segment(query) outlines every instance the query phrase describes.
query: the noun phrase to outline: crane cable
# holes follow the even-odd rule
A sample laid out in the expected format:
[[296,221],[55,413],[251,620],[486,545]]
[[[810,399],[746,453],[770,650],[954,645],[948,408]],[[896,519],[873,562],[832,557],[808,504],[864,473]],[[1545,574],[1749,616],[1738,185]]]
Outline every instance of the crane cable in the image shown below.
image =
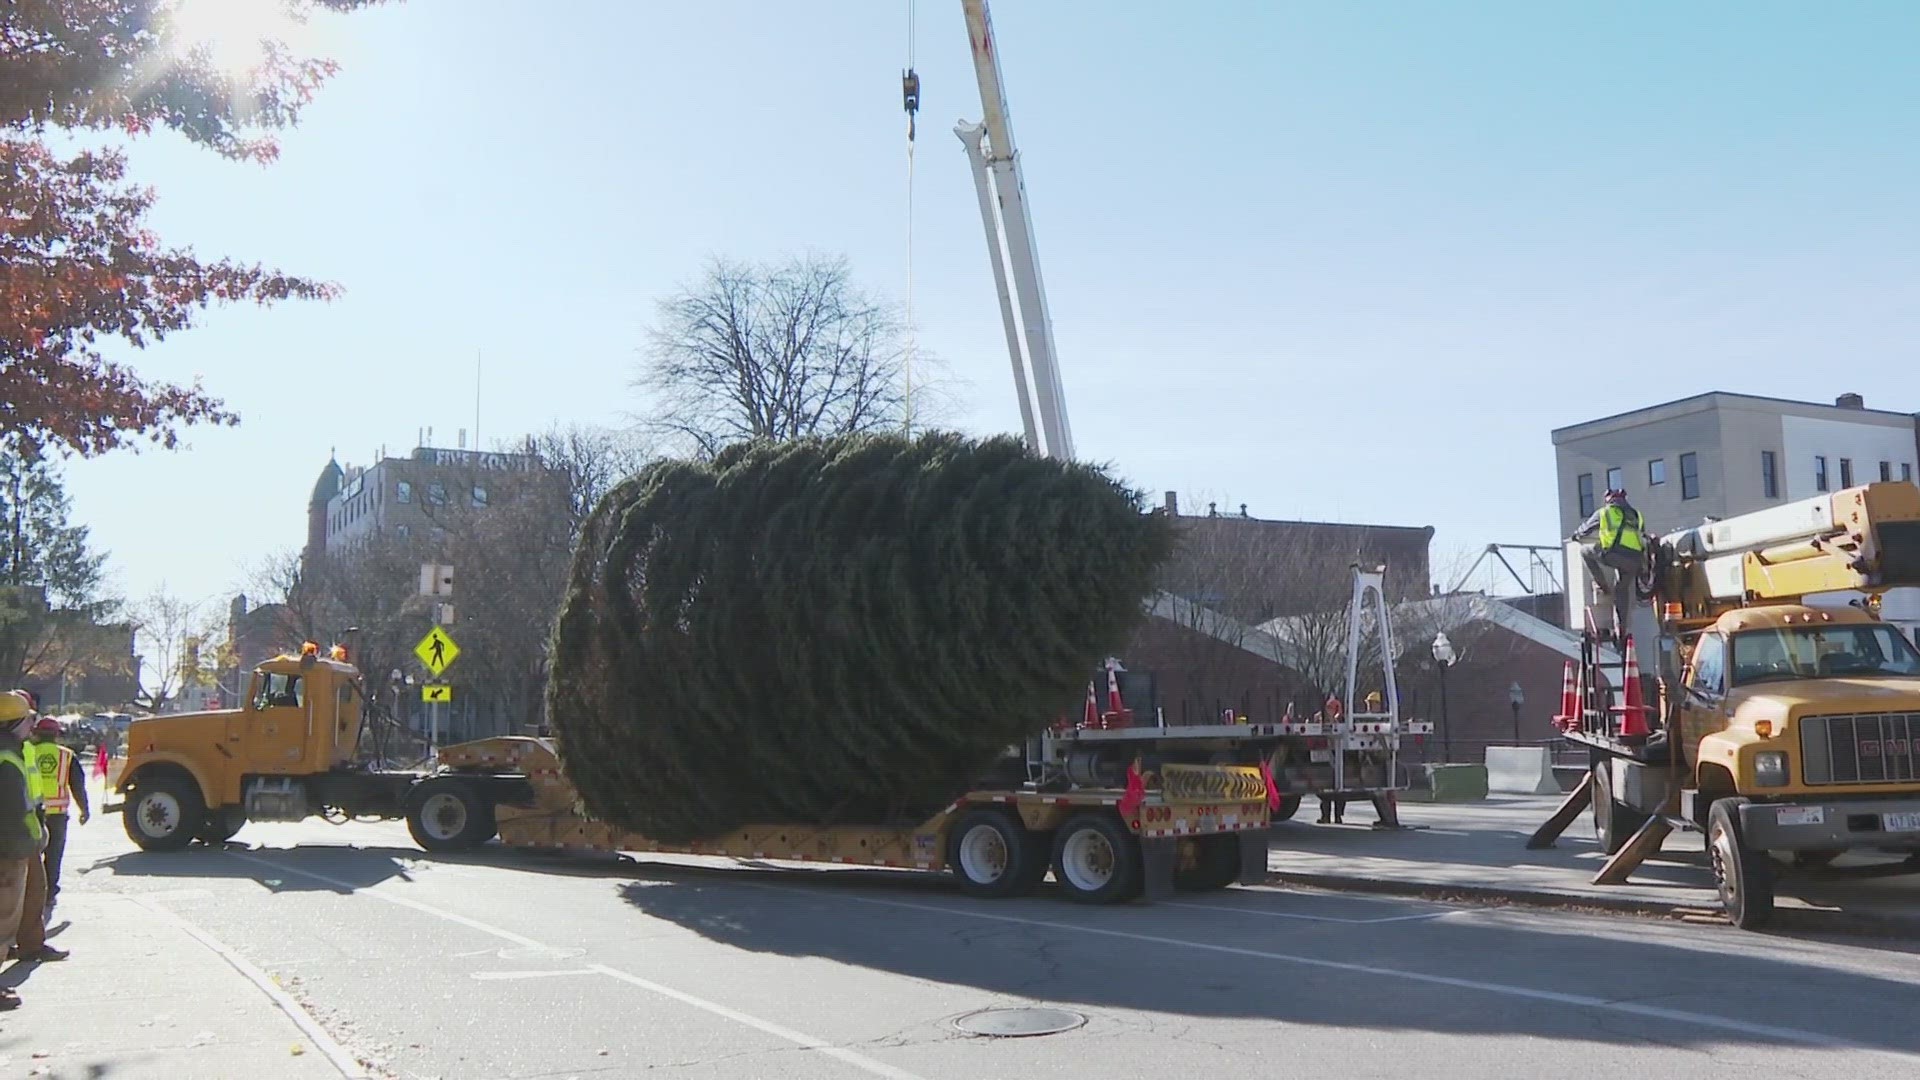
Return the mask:
[[903,106],[908,117],[907,140],[905,314],[906,343],[903,366],[903,420],[905,433],[911,438],[913,428],[913,365],[916,346],[914,318],[914,156],[917,113],[920,101],[920,83],[915,67],[916,10],[915,0],[907,0],[907,65],[902,75]]

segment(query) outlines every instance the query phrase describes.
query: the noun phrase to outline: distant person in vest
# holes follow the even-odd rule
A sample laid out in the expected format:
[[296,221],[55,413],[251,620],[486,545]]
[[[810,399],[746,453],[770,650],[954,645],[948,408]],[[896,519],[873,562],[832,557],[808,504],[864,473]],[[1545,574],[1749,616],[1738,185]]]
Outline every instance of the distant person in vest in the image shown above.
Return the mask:
[[28,749],[32,753],[38,793],[43,805],[47,844],[43,855],[47,881],[46,920],[50,922],[60,889],[60,877],[71,807],[77,803],[82,826],[91,818],[84,774],[74,750],[57,743],[61,725],[53,717],[40,716],[32,728]]
[[1635,582],[1645,565],[1647,542],[1644,518],[1630,503],[1624,490],[1612,488],[1605,493],[1603,505],[1582,524],[1570,539],[1583,543],[1583,561],[1593,583],[1593,599],[1596,603],[1611,600],[1612,626],[1600,626],[1601,632],[1620,640],[1629,629],[1628,620]]
[[[0,937],[6,940],[9,953],[17,940],[16,931],[21,923],[31,869],[41,866],[42,834],[31,796],[32,779],[23,755],[24,737],[33,713],[25,698],[12,692],[0,692]],[[15,1009],[22,1002],[12,989],[0,989],[0,1011]]]

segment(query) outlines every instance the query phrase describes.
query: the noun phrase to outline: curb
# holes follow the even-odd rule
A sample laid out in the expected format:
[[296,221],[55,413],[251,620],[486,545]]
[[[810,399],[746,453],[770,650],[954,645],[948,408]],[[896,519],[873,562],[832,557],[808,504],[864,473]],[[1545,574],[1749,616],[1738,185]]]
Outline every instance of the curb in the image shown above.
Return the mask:
[[[1397,881],[1338,874],[1269,870],[1266,880],[1267,885],[1302,886],[1337,891],[1399,896],[1431,900],[1593,911],[1694,922],[1726,923],[1718,906],[1583,894],[1543,889],[1410,881]],[[1920,936],[1920,914],[1900,915],[1832,908],[1786,908],[1775,911],[1775,928],[1839,933]]]

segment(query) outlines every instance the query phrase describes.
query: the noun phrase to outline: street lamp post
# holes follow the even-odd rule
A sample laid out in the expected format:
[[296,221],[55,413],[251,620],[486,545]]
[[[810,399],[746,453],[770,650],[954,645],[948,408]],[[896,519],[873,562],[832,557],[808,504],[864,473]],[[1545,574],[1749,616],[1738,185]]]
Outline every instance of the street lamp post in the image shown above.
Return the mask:
[[1525,700],[1524,691],[1518,682],[1514,681],[1510,686],[1509,697],[1513,720],[1513,739],[1516,746],[1521,743],[1520,712]]
[[1442,708],[1441,717],[1441,733],[1443,753],[1443,762],[1451,762],[1450,733],[1450,720],[1447,689],[1447,670],[1457,661],[1457,653],[1443,630],[1438,633],[1432,643],[1431,650],[1440,672]]

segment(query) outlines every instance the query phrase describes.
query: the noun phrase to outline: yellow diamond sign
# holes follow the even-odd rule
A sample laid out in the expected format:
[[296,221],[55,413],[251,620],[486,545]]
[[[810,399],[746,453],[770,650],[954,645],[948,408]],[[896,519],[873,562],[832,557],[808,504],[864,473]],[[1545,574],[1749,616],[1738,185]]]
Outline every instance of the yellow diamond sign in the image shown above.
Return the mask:
[[458,646],[442,627],[436,626],[416,645],[415,653],[427,670],[435,676],[439,676],[457,657],[460,651]]
[[444,684],[424,684],[422,688],[422,701],[426,703],[446,703],[452,701],[452,686]]

